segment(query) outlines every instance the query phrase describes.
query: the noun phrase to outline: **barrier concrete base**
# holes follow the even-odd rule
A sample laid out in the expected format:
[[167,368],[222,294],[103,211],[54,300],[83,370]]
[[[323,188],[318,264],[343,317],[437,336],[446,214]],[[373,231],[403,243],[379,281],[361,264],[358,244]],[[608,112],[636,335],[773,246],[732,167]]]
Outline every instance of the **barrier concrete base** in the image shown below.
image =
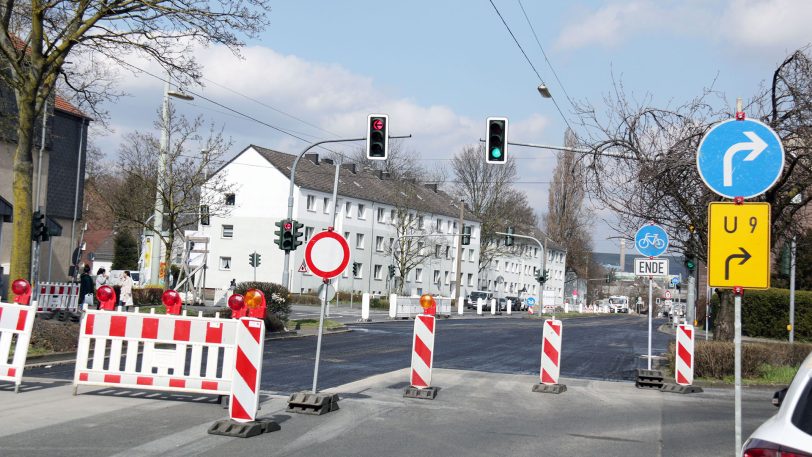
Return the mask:
[[360,323],[369,323],[373,321],[370,319],[358,319],[357,322]]
[[302,391],[291,395],[288,402],[288,412],[313,415],[321,415],[338,410],[339,408],[338,402],[339,398],[337,394],[328,394],[320,393],[314,394],[310,392]]
[[661,371],[657,370],[638,369],[638,375],[635,384],[636,387],[642,389],[654,389],[658,390],[662,388],[663,384],[663,376]]
[[544,393],[561,394],[567,390],[566,385],[560,384],[543,384],[539,383],[532,386],[532,392],[540,393]]
[[255,421],[243,423],[228,419],[223,419],[215,422],[208,430],[208,434],[242,438],[248,438],[260,435],[264,433],[269,433],[281,430],[280,424],[268,419],[258,419]]
[[410,386],[404,391],[403,398],[415,398],[420,399],[433,400],[436,398],[440,388],[431,386],[432,387],[420,388]]
[[660,390],[663,392],[683,394],[698,393],[704,392],[701,387],[690,385],[681,385],[669,383],[664,383]]

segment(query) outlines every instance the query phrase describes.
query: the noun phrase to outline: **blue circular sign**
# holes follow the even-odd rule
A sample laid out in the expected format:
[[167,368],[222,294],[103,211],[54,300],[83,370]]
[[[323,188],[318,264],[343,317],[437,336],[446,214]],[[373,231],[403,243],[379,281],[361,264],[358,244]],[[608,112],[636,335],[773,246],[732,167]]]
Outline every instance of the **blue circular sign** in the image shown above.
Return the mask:
[[526,300],[527,307],[528,306],[534,306],[536,302],[536,299],[533,297],[528,297]]
[[782,174],[785,155],[780,137],[767,125],[759,121],[750,119],[740,120],[731,119],[717,124],[710,129],[700,142],[697,153],[697,167],[702,180],[712,191],[724,197],[731,198],[739,197],[750,198],[760,195],[773,186]]
[[675,286],[679,284],[680,284],[680,279],[678,277],[674,277],[675,278],[672,278],[671,283],[674,287]]
[[655,257],[659,256],[665,252],[669,243],[669,239],[667,234],[663,228],[654,224],[649,224],[641,227],[637,232],[635,236],[635,246],[638,252],[644,256],[651,257]]

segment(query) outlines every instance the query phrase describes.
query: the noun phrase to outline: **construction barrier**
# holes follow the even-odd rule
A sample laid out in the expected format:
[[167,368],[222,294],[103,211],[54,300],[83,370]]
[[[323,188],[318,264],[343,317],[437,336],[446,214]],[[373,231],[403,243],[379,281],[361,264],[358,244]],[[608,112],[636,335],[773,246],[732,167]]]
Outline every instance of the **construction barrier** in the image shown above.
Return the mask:
[[241,348],[242,356],[237,349],[237,328],[244,323],[233,319],[194,317],[183,315],[163,315],[151,314],[123,311],[86,310],[81,323],[74,380],[74,395],[80,385],[85,385],[231,395],[236,357],[247,357],[251,360],[261,360],[264,339],[250,347],[251,355]]
[[549,319],[544,322],[543,331],[540,380],[542,384],[558,384],[560,369],[560,361],[562,334],[562,324],[560,320]]
[[419,315],[415,320],[411,365],[410,386],[417,388],[428,388],[431,384],[431,374],[433,362],[433,358],[435,329],[435,320],[434,316],[428,315]]
[[80,308],[79,291],[80,285],[75,283],[55,283],[41,282],[39,285],[39,294],[37,298],[37,312],[50,312],[66,310],[72,312],[79,312]]
[[262,320],[253,318],[241,318],[238,322],[236,332],[236,353],[234,369],[235,376],[231,388],[231,399],[229,409],[231,419],[238,422],[248,422],[256,420],[256,414],[259,404],[259,391],[264,339],[264,324]]
[[[412,318],[422,314],[424,311],[420,304],[420,296],[396,296],[396,300],[390,303],[390,318]],[[437,307],[436,315],[450,317],[452,310],[453,298],[449,297],[434,297]]]
[[13,382],[17,393],[21,383],[34,321],[35,313],[29,305],[5,303],[0,303],[0,381]]
[[694,365],[694,329],[692,325],[682,324],[677,327],[676,336],[676,368],[675,373],[676,383],[680,385],[690,385],[693,383]]

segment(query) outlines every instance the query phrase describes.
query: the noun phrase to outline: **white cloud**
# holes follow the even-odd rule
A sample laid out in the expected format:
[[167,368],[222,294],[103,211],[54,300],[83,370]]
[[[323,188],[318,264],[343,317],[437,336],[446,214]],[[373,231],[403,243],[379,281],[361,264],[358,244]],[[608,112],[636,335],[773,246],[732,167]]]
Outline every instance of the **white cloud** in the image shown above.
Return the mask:
[[555,44],[557,48],[568,49],[579,48],[594,45],[613,47],[623,42],[632,34],[662,21],[665,11],[661,10],[660,6],[650,1],[642,0],[637,0],[629,2],[618,2],[609,4],[593,12],[589,13],[563,28]]
[[809,27],[809,19],[812,15],[812,3],[808,0],[739,0],[730,2],[724,10],[719,21],[720,37],[737,47],[754,48],[768,48],[783,51],[791,51],[812,42],[812,34]]

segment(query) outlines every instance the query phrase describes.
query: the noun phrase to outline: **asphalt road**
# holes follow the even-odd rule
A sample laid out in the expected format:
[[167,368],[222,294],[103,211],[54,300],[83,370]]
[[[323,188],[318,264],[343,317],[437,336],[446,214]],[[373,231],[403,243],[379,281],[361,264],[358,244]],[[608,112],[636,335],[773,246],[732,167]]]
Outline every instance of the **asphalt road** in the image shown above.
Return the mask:
[[[542,321],[524,318],[502,319],[475,318],[439,320],[437,324],[434,367],[453,369],[512,374],[539,374]],[[645,359],[639,357],[647,352],[647,322],[645,317],[618,315],[564,319],[561,376],[603,380],[634,380],[636,368],[645,368]],[[349,325],[353,332],[325,336],[323,340],[318,385],[320,389],[333,387],[409,366],[413,321],[399,321]],[[316,345],[316,337],[266,341],[263,366],[262,385],[263,390],[284,394],[311,388],[312,384]],[[72,379],[74,370],[73,364],[26,370],[26,376],[60,379]],[[665,352],[671,337],[656,331],[657,320],[653,336],[653,355]]]

